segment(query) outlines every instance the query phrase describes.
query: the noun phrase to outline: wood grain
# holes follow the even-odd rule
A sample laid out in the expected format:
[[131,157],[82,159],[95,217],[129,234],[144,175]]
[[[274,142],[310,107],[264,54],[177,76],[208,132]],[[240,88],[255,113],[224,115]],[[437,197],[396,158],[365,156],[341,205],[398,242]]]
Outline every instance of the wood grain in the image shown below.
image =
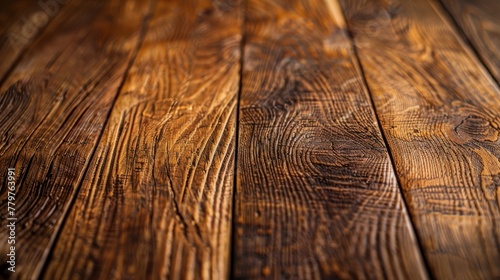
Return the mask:
[[496,79],[499,84],[500,82],[500,1],[492,0],[441,0],[465,34],[470,42],[476,50],[482,60]]
[[349,39],[344,30],[340,11],[335,2],[288,0],[250,0],[246,6],[244,58],[240,106],[233,260],[233,279],[426,279],[426,273],[412,229],[368,95],[359,72]]
[[[140,30],[149,6],[147,1],[84,1],[72,0],[55,20],[31,46],[0,89],[0,166],[3,173],[11,166],[17,169],[16,215],[18,219],[16,226],[16,253],[18,257],[15,274],[8,272],[6,267],[7,229],[4,225],[0,228],[1,274],[1,278],[22,279],[37,278],[74,195],[99,138],[129,62],[137,48]],[[6,205],[7,191],[6,176],[0,176],[0,200],[2,206]],[[5,221],[7,212],[1,210],[0,218]]]
[[500,91],[496,84],[444,15],[440,5],[433,1],[391,0],[341,0],[376,108],[377,113],[390,147],[414,224],[433,275],[438,279],[498,279],[500,275]]
[[59,12],[64,5],[58,3],[54,0],[44,0],[42,5],[36,3],[39,1],[29,0],[20,1],[18,0],[2,0],[0,3],[0,79],[1,82],[8,71],[22,52],[27,46],[48,24]]
[[237,94],[239,89],[241,17],[237,1],[203,0],[158,1],[144,41],[119,96],[75,203],[60,236],[45,274],[44,279],[223,279],[227,277],[229,265],[235,143]]

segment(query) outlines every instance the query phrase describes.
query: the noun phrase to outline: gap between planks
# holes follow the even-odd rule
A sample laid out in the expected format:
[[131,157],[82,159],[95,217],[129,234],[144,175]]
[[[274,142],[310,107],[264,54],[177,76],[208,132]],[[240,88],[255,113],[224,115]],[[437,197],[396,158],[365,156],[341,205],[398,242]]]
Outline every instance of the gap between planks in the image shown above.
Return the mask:
[[[104,133],[104,129],[102,129],[97,139],[97,141],[91,153],[88,161],[82,172],[83,175],[77,183],[75,193],[71,199],[69,204],[65,208],[63,216],[59,223],[51,241],[49,244],[46,256],[42,261],[42,265],[39,272],[34,273],[37,279],[43,279],[56,244],[60,236],[62,229],[77,198],[83,183],[84,178],[87,173],[95,155],[99,144]],[[138,41],[133,52],[117,90],[110,109],[107,114],[103,127],[106,127],[109,121],[109,118],[116,104],[118,96],[122,89],[131,68],[137,56],[137,54],[144,40],[144,37],[148,29],[149,23],[153,9],[152,9],[158,0],[151,0],[149,10],[142,21]]]
[[[397,187],[405,208],[408,213],[411,213],[407,199],[403,192],[399,175],[398,175],[394,160],[393,152],[387,139],[386,133],[381,124],[374,101],[372,92],[367,83],[366,79],[366,75],[360,62],[360,57],[352,34],[346,23],[344,14],[338,0],[323,0],[329,3],[334,1],[335,5],[329,5],[339,10],[331,16],[337,16],[341,18],[341,23],[347,34],[350,40],[353,53],[355,57],[355,66],[361,78],[364,87],[368,95],[372,108],[373,115],[376,120],[378,128],[381,134],[386,149],[389,155],[389,160],[393,171],[394,171],[397,183]],[[421,238],[419,234],[416,230],[416,226],[413,215],[409,214],[409,219],[411,224],[411,228],[416,237],[416,242],[422,255],[424,256],[424,248],[421,242]],[[426,270],[426,276],[429,277],[431,270],[427,258],[423,257],[422,260]]]
[[[449,23],[451,28],[453,28],[456,32],[458,38],[459,36],[459,41],[463,42],[465,48],[469,50],[471,58],[476,60],[478,65],[481,65],[484,70],[485,74],[489,76],[492,82],[493,82],[500,86],[500,69],[495,68],[494,63],[490,66],[488,62],[486,56],[473,41],[473,39],[469,37],[464,29],[465,27],[461,25],[457,16],[452,13],[451,7],[444,2],[445,0],[433,0],[437,3],[434,5],[439,6],[434,8],[439,9],[443,12],[438,14],[442,15],[443,20]],[[457,5],[462,5],[459,3],[463,0],[452,0],[459,2]],[[500,58],[500,57],[496,57],[497,62]],[[483,1],[485,0],[478,0]]]

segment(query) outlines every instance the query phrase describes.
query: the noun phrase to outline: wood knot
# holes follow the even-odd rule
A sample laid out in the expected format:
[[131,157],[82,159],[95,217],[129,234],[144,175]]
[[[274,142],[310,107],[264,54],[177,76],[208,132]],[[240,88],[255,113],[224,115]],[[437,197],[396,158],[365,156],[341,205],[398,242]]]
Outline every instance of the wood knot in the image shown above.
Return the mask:
[[198,13],[198,17],[201,18],[208,17],[212,15],[213,13],[213,9],[209,8],[206,8],[204,9]]
[[453,129],[449,135],[452,140],[460,144],[466,143],[472,140],[481,141],[481,142],[486,141],[496,142],[499,137],[499,131],[492,126],[490,122],[486,119],[480,116],[474,115],[467,115],[469,116],[456,118],[453,124]]

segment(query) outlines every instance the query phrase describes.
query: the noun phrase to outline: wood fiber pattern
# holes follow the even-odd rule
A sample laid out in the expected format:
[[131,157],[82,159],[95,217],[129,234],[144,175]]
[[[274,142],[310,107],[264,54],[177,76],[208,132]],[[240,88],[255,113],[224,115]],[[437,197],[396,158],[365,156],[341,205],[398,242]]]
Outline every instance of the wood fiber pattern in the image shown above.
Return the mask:
[[109,121],[82,185],[81,190],[61,233],[45,275],[45,279],[175,279],[224,279],[229,274],[236,119],[240,69],[241,15],[238,1],[179,0],[157,2],[145,39],[112,111]]
[[[102,130],[124,74],[136,47],[143,20],[149,6],[147,1],[79,1],[73,0],[61,13],[28,50],[0,88],[0,164],[5,172],[10,167],[16,167],[17,186],[15,206],[17,218],[16,227],[16,252],[18,260],[15,273],[8,272],[5,259],[8,247],[6,226],[0,227],[0,250],[2,254],[1,277],[13,279],[37,279],[73,198]],[[0,176],[0,200],[2,206],[7,205],[7,176]],[[1,220],[6,220],[7,211],[1,211]]]
[[449,11],[479,55],[482,60],[496,79],[499,84],[500,82],[500,2],[493,0],[441,0],[447,9]]
[[[0,279],[429,279],[500,279],[500,2],[493,0],[49,0],[0,0],[0,173],[16,167],[16,273],[10,273],[6,262],[8,227],[0,226]],[[7,176],[0,176],[0,220],[7,221]],[[32,26],[38,15],[39,26]]]
[[377,113],[387,139],[415,228],[433,276],[439,279],[496,279],[500,276],[500,90],[496,84],[444,15],[440,5],[433,1],[391,0],[387,1],[343,0],[342,4],[376,108]]
[[245,40],[239,120],[239,133],[233,254],[233,278],[241,279],[426,279],[426,274],[411,226],[372,107],[356,62],[349,37],[345,33],[342,13],[334,1],[311,1],[249,0],[245,8]]
[[57,4],[57,10],[55,5],[49,6],[44,5],[43,8],[48,7],[47,13],[36,1],[2,0],[0,4],[0,79],[1,82],[8,71],[13,65],[22,52],[28,45],[45,27],[59,12],[62,5]]

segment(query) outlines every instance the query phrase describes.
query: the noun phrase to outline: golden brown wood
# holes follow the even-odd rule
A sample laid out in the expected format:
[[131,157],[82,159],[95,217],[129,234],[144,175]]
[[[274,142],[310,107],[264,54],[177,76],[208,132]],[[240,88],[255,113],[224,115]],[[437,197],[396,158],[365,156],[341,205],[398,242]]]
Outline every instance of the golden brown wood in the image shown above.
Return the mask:
[[64,5],[59,3],[54,0],[40,0],[41,4],[33,0],[2,0],[0,3],[0,78],[1,81],[21,53],[27,46],[45,27],[59,12]]
[[240,108],[233,260],[233,277],[237,279],[426,279],[426,274],[411,226],[371,104],[358,69],[349,39],[342,28],[343,22],[335,2],[316,0],[250,0],[246,6],[244,62]]
[[124,86],[120,93],[76,201],[57,243],[44,278],[53,279],[223,279],[228,275],[229,258],[235,141],[237,96],[239,81],[241,18],[237,1],[203,0],[178,0],[174,1],[159,1],[144,41]]
[[376,110],[394,158],[397,172],[427,260],[434,276],[439,279],[498,279],[500,275],[500,132],[500,90],[481,64],[447,21],[440,6],[434,1],[393,0],[341,0],[348,19],[348,25],[353,34],[363,69],[376,106]]
[[500,84],[500,1],[494,0],[441,0],[451,14],[464,32],[470,42],[477,51],[482,60]]
[[[2,175],[10,167],[15,167],[17,183],[16,198],[16,248],[17,260],[15,273],[7,272],[6,261],[1,263],[1,276],[13,279],[35,279],[40,271],[96,145],[125,72],[138,43],[139,34],[148,6],[148,1],[117,0],[105,1],[84,1],[72,0],[68,5],[30,48],[0,89],[0,164]],[[6,221],[7,189],[7,176],[1,175],[0,180],[1,221]],[[3,222],[0,231],[0,252],[7,252],[7,228]]]

